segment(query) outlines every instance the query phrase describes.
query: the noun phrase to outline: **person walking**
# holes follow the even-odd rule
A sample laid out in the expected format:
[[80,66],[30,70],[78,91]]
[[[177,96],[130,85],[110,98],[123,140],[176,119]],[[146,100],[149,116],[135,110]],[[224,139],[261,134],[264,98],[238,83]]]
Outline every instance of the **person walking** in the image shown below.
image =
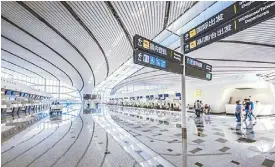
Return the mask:
[[241,105],[239,101],[236,101],[235,115],[237,120],[236,122],[241,122],[241,112],[242,108]]
[[250,113],[250,106],[251,108],[250,103],[248,100],[249,99],[245,99],[245,114],[246,112],[244,121],[246,121],[247,117],[249,117],[249,120],[252,121]]
[[255,106],[254,108],[254,102],[250,99],[248,99],[248,100],[250,104],[250,115],[254,117],[255,121],[256,120],[256,116],[254,114],[254,110]]
[[200,117],[201,105],[200,101],[198,100],[197,100],[194,105],[195,111],[196,116],[199,117]]

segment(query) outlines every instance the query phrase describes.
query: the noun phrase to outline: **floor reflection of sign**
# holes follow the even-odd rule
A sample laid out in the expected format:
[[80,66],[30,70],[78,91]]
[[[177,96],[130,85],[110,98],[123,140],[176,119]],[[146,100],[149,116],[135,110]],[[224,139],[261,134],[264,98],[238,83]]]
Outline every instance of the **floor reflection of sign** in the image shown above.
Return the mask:
[[143,62],[148,63],[149,63],[150,60],[149,55],[145,54],[143,56]]

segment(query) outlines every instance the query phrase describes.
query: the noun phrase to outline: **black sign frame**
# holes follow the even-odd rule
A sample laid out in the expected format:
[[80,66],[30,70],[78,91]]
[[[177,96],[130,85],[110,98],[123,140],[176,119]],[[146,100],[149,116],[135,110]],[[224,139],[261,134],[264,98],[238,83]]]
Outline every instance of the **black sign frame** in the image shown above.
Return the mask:
[[[185,56],[185,66],[188,66],[200,69],[201,70],[209,72],[212,72],[212,65],[206,63],[198,60],[194,58],[187,56]],[[188,63],[188,61],[189,61],[192,60],[192,62],[195,61],[195,63],[193,64]]]
[[[146,52],[148,52],[163,58],[170,61],[181,64],[183,63],[183,54],[180,53],[163,46],[159,44],[141,36],[136,34],[133,39],[134,47],[134,49],[137,49],[142,50]],[[154,48],[154,50],[150,49],[153,48]],[[151,47],[152,46],[154,47]]]
[[[273,17],[275,17],[275,3],[274,1],[270,1],[263,4],[253,9],[248,12],[241,15],[207,32],[202,35],[195,38],[191,41],[186,43],[184,43],[184,54],[189,53],[195,50],[208,45],[212,43],[222,39],[236,33],[253,26],[260,23]],[[247,19],[245,18],[250,18],[251,20]]]
[[[184,66],[178,63],[173,62],[168,60],[165,60],[164,58],[157,55],[152,54],[142,50],[136,49],[135,48],[133,55],[134,64],[138,64],[143,66],[157,69],[161,70],[178,74],[183,74],[183,68]],[[152,56],[161,60],[166,61],[166,63],[165,68],[150,64],[151,63],[146,63],[142,60],[144,60],[144,55],[151,56]]]
[[[205,80],[209,81],[212,80],[212,73],[202,70],[199,69],[194,67],[189,66],[185,66],[185,76],[188,76],[194,78]],[[207,78],[206,75],[210,75],[210,78]]]
[[245,13],[263,4],[268,1],[237,1],[231,5],[220,12],[211,17],[197,26],[188,31],[189,32],[184,33],[183,37],[184,43],[185,43],[191,40],[220,25],[235,17],[239,16],[240,14]]

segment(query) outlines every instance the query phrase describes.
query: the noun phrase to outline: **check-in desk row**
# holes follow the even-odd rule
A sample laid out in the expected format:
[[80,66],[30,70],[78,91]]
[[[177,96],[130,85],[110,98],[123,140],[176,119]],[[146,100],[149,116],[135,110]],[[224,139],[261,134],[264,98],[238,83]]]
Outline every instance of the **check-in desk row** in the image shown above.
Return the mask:
[[50,106],[50,104],[47,104],[39,103],[37,104],[15,104],[5,105],[1,105],[1,117],[3,118],[8,115],[11,115],[14,120],[15,116],[15,113],[20,119],[20,114],[21,112],[25,113],[25,115],[29,114],[30,116],[31,112],[36,113],[43,111],[49,108]]
[[161,124],[169,125],[171,126],[180,128],[181,126],[180,117],[181,119],[181,113],[179,112],[163,110],[149,109],[140,108],[130,107],[122,107],[124,108],[117,106],[118,107],[112,106],[111,105],[110,110],[113,112],[121,114],[128,116],[137,117],[137,118],[147,120],[153,122],[157,122]]

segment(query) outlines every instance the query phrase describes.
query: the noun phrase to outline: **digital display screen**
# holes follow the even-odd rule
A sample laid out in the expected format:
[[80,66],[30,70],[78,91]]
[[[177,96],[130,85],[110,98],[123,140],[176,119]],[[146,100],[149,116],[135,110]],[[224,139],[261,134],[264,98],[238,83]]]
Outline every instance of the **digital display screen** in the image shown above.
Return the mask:
[[86,100],[92,99],[92,98],[91,94],[83,94],[83,99]]
[[14,96],[16,95],[16,91],[12,91],[11,95],[15,95]]
[[149,95],[147,95],[146,98],[149,98]]
[[158,97],[163,97],[163,94],[159,94]]
[[25,93],[21,92],[20,93],[20,97],[24,97],[25,95]]
[[168,94],[164,94],[164,97],[168,97]]
[[180,97],[181,95],[181,93],[176,93],[176,95],[175,93],[176,97]]

